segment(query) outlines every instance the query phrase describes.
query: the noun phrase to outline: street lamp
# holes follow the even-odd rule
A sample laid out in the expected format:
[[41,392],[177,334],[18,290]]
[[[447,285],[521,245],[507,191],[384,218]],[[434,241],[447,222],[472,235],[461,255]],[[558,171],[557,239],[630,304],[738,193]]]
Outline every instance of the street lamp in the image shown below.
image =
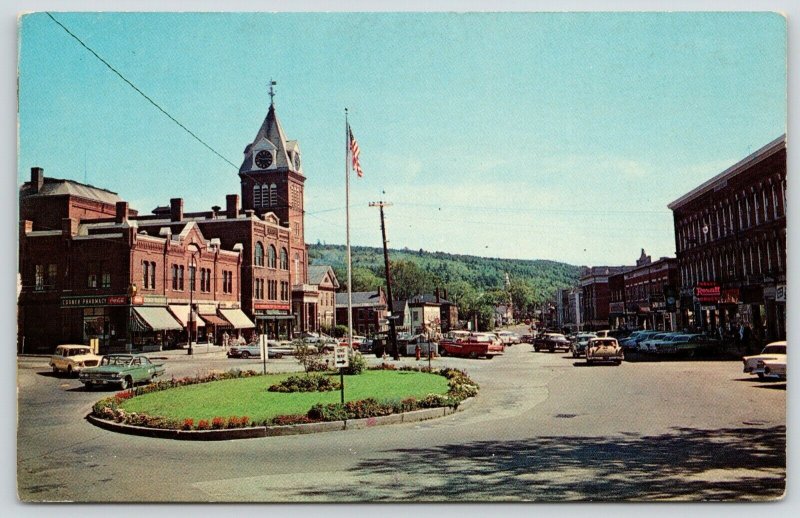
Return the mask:
[[193,296],[195,277],[196,263],[195,256],[200,253],[200,249],[198,245],[194,243],[190,243],[187,248],[191,253],[191,262],[189,270],[189,292],[190,297],[189,302],[189,312],[187,321],[188,349],[188,355],[193,355],[192,336],[193,312]]

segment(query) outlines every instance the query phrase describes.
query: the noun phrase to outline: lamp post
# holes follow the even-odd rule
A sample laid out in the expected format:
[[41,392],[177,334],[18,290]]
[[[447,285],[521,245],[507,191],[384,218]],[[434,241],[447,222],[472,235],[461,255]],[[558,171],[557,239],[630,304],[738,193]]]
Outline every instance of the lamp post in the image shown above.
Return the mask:
[[191,243],[186,247],[191,253],[191,262],[189,270],[189,311],[187,323],[188,346],[187,355],[193,355],[192,335],[193,313],[193,294],[194,288],[196,264],[195,255],[199,253],[200,249],[196,243]]

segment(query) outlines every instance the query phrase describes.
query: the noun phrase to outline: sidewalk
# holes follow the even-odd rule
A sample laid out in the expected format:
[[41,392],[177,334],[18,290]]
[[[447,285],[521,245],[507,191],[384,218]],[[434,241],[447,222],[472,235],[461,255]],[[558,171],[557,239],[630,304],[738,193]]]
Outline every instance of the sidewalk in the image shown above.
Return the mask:
[[220,345],[204,344],[194,344],[192,350],[192,355],[188,355],[188,345],[185,344],[175,349],[168,349],[160,351],[150,351],[142,354],[150,358],[155,358],[172,359],[198,357],[213,358],[223,358],[227,356],[227,350]]

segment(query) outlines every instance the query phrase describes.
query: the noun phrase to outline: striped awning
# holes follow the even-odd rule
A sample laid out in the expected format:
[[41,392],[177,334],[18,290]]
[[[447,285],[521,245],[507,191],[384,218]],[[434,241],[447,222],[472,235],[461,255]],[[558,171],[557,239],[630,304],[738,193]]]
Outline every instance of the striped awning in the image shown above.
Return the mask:
[[220,309],[219,312],[235,329],[248,329],[255,328],[255,325],[241,309]]
[[170,330],[180,330],[184,327],[180,323],[165,307],[155,306],[157,307],[133,307],[133,313],[134,319],[133,326],[141,330],[163,331]]
[[[178,321],[181,323],[182,327],[187,327],[189,319],[189,305],[176,305],[170,304],[169,309]],[[192,321],[196,327],[205,327],[205,322],[198,315],[196,311],[192,311]]]

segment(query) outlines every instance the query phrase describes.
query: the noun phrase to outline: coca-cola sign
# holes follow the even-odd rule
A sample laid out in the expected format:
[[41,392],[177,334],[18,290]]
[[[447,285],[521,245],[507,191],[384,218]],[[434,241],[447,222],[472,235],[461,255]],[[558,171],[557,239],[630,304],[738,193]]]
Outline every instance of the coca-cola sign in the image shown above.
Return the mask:
[[695,296],[700,304],[706,303],[717,303],[719,300],[721,292],[720,285],[713,282],[699,282],[695,288]]

